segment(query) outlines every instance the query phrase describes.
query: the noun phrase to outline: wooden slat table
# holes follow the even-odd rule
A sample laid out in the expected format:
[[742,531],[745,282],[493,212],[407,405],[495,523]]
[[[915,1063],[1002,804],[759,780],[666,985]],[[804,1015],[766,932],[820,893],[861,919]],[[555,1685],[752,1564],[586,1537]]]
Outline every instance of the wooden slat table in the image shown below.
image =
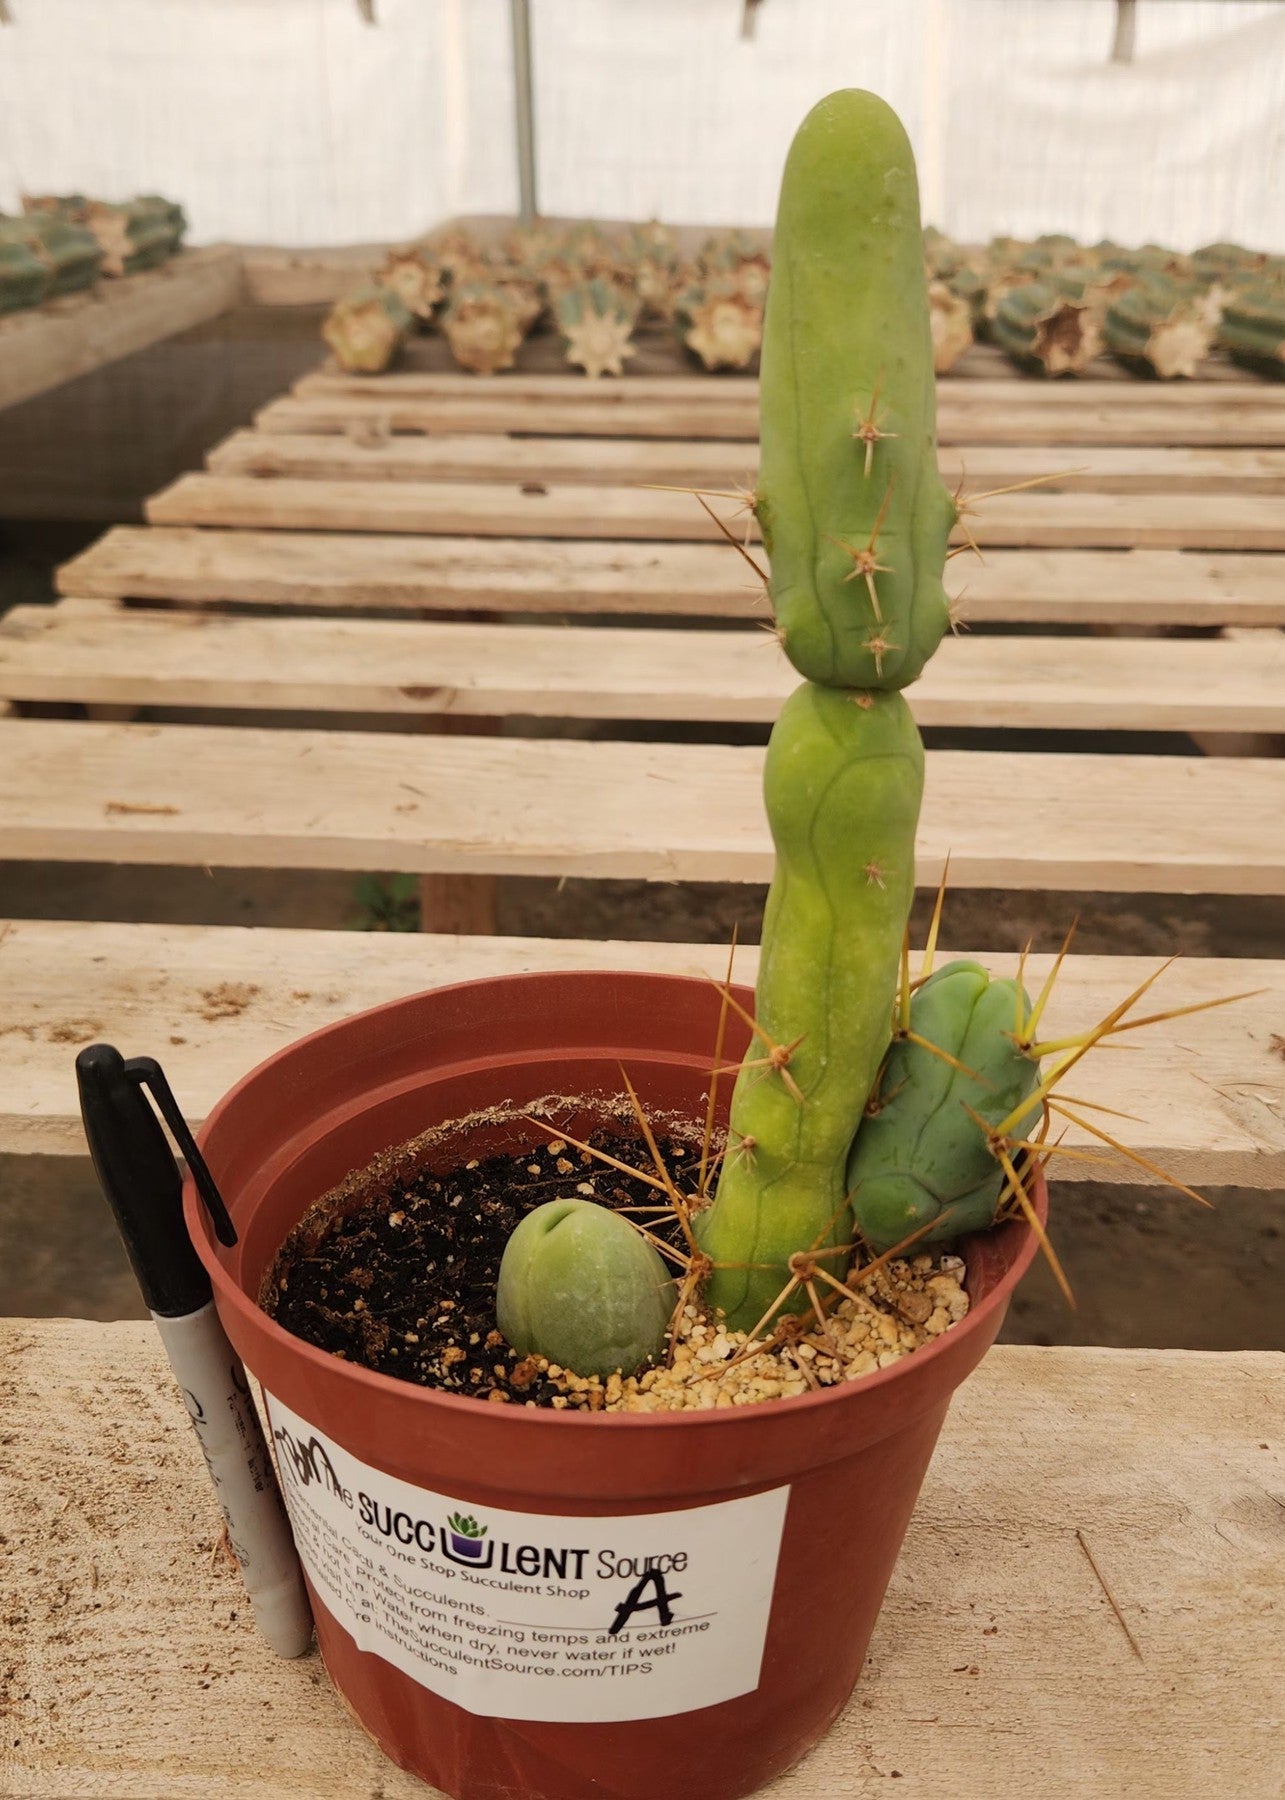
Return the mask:
[[[859,1687],[841,1720],[807,1760],[763,1791],[777,1800],[864,1800],[899,1778],[918,1800],[991,1800],[997,1795],[1148,1800],[1274,1800],[1280,1791],[1280,1613],[1285,1594],[1285,1466],[1279,1440],[1285,1357],[998,1347],[957,1395],[890,1587]],[[6,1439],[17,1452],[0,1464],[0,1510],[7,1539],[0,1594],[14,1627],[7,1649],[10,1700],[0,1752],[0,1788],[25,1800],[280,1800],[416,1799],[433,1791],[394,1768],[352,1722],[313,1654],[293,1663],[274,1658],[256,1635],[236,1574],[216,1554],[217,1510],[187,1419],[151,1324],[12,1321],[0,1325]]]

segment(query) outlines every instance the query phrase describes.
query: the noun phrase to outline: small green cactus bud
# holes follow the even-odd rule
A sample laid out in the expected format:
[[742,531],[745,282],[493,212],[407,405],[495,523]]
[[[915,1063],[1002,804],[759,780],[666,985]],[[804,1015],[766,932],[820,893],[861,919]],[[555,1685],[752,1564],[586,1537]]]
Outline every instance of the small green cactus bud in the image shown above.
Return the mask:
[[[949,1238],[993,1225],[1006,1177],[977,1118],[993,1129],[1014,1113],[1039,1084],[1039,1064],[1019,1046],[1019,999],[1014,980],[992,980],[976,962],[955,961],[930,976],[912,996],[910,1032],[949,1055],[961,1069],[906,1036],[895,1042],[847,1163],[847,1181],[857,1228],[873,1250],[887,1251],[927,1224],[923,1243]],[[1040,1117],[1038,1102],[1010,1135],[1025,1136]],[[1023,991],[1020,1015],[1023,1022],[1031,1007]]]
[[629,1375],[661,1352],[676,1297],[672,1281],[657,1251],[618,1214],[598,1204],[578,1199],[559,1199],[540,1206],[525,1217],[511,1235],[504,1252],[497,1285],[496,1308],[498,1326],[512,1346],[524,1355],[539,1354],[581,1376]]

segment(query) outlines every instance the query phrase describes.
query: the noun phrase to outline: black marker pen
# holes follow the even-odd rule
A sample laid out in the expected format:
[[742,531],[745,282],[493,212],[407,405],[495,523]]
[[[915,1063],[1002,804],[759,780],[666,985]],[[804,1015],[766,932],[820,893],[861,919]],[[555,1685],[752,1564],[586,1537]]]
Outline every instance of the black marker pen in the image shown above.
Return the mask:
[[165,1133],[143,1090],[149,1088],[182,1149],[221,1243],[234,1244],[236,1232],[158,1064],[148,1057],[126,1060],[110,1045],[96,1044],[81,1052],[76,1062],[83,1123],[97,1176],[115,1216],[141,1290],[178,1381],[226,1521],[229,1545],[238,1563],[260,1632],[279,1655],[296,1658],[307,1650],[312,1636],[312,1618],[297,1556],[244,1369],[217,1319],[210,1281],[190,1241],[182,1213],[180,1172]]

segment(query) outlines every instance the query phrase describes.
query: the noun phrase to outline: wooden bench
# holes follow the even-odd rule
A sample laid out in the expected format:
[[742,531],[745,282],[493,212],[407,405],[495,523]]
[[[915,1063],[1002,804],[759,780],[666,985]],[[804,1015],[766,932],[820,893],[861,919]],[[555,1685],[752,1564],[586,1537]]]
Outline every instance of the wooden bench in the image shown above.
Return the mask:
[[[1284,1468],[1275,1445],[1285,1391],[1285,1357],[999,1347],[957,1395],[893,1578],[858,1689],[840,1721],[806,1761],[763,1791],[776,1800],[827,1800],[883,1791],[895,1777],[922,1800],[989,1800],[997,1794],[1152,1800],[1269,1800],[1280,1786],[1271,1722],[1279,1702]],[[18,1451],[0,1463],[0,1506],[7,1542],[0,1588],[15,1626],[7,1647],[10,1696],[0,1757],[0,1786],[13,1795],[256,1800],[431,1797],[433,1791],[392,1766],[352,1722],[313,1653],[294,1663],[275,1658],[257,1636],[236,1573],[217,1552],[218,1512],[186,1415],[151,1324],[20,1321],[0,1324],[0,1365],[7,1371],[6,1438]]]

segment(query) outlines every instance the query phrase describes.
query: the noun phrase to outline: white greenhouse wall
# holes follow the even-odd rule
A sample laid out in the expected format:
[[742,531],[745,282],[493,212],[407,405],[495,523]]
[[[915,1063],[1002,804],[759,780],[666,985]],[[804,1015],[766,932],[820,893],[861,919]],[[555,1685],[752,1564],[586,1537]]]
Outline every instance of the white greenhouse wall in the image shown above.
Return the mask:
[[[837,85],[873,86],[902,113],[920,158],[925,214],[961,238],[1052,230],[1189,246],[1221,236],[1280,251],[1285,241],[1285,5],[1278,0],[1140,0],[1136,61],[1111,65],[1112,0],[762,0],[753,41],[740,37],[742,0],[532,0],[539,191],[546,212],[696,222],[769,223],[783,154],[795,124],[814,100]],[[186,202],[194,240],[323,245],[410,235],[453,213],[512,211],[516,203],[508,0],[377,0],[378,26],[363,24],[353,0],[8,0],[14,23],[0,29],[0,208],[16,207],[20,191],[87,189],[113,197],[157,188]]]

